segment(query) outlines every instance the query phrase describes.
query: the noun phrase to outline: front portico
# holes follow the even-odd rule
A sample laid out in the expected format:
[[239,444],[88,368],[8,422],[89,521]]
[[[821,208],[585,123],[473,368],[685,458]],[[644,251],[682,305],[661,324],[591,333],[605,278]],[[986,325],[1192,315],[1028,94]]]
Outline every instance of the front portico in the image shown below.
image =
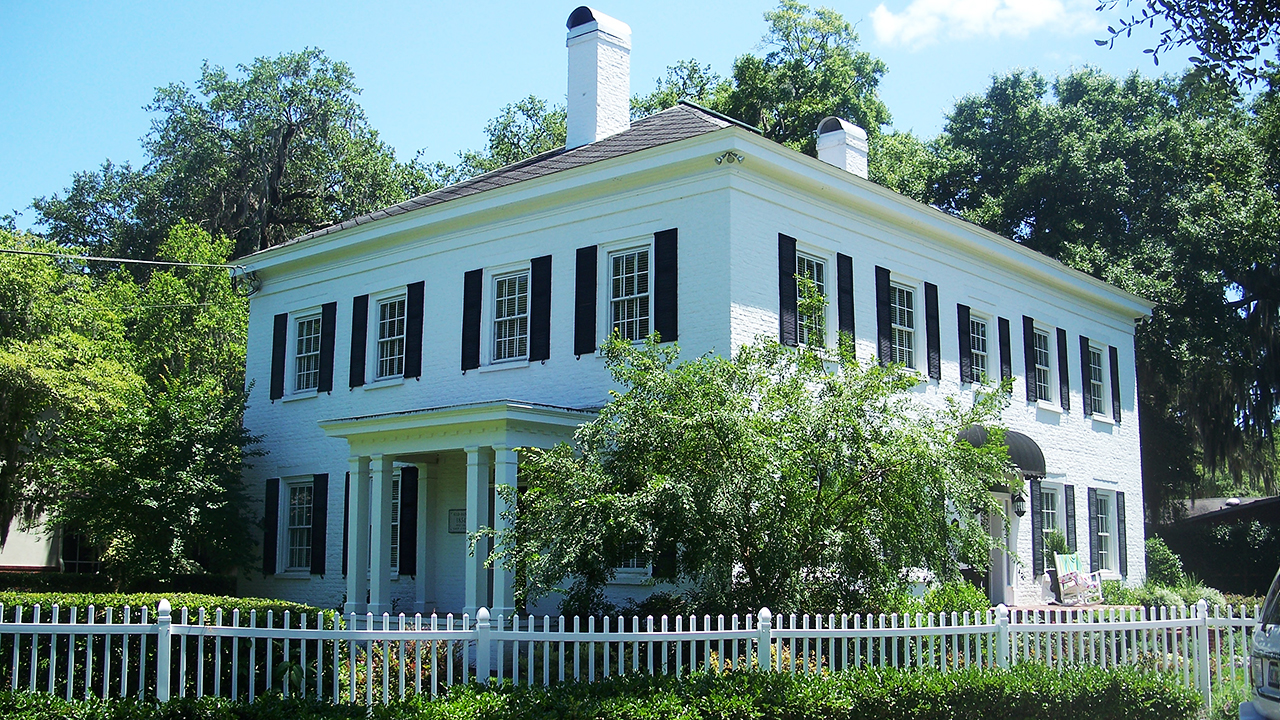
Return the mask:
[[[327,436],[346,440],[350,449],[346,532],[346,613],[392,613],[392,546],[398,539],[392,537],[392,480],[399,464],[402,484],[416,476],[416,487],[401,487],[402,497],[416,498],[412,567],[401,566],[399,576],[413,575],[414,612],[431,612],[428,601],[443,599],[443,584],[451,580],[456,584],[459,568],[464,592],[460,608],[447,601],[443,610],[471,613],[483,605],[509,617],[514,611],[511,573],[501,567],[485,568],[490,550],[488,543],[478,543],[475,553],[467,553],[466,544],[439,542],[442,519],[448,517],[446,497],[461,486],[465,488],[466,537],[490,524],[499,532],[506,528],[508,507],[498,488],[504,486],[517,487],[518,448],[548,448],[560,442],[572,442],[576,427],[595,416],[595,411],[502,400],[321,421],[319,425]],[[416,473],[402,472],[407,467],[415,468]]]

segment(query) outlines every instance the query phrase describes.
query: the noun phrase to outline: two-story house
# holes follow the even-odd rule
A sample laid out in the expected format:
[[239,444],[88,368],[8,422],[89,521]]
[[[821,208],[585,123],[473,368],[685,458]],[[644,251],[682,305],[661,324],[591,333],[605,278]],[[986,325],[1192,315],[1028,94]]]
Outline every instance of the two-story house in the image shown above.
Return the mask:
[[[629,27],[584,6],[568,18],[568,146],[260,252],[245,260],[262,284],[251,300],[246,371],[254,390],[244,422],[269,451],[245,476],[264,513],[263,573],[245,579],[244,590],[360,612],[511,610],[512,579],[506,570],[484,568],[485,549],[468,554],[467,534],[503,518],[495,486],[517,484],[518,449],[571,441],[574,429],[607,401],[612,383],[595,348],[611,331],[636,340],[656,331],[690,357],[707,352],[728,353],[764,334],[789,343],[835,343],[838,331],[855,335],[859,358],[906,364],[919,370],[921,397],[936,403],[1012,376],[1015,400],[1004,415],[1012,458],[1030,480],[1025,498],[998,493],[1012,520],[991,525],[1001,544],[988,579],[994,601],[1038,601],[1044,534],[1056,529],[1109,576],[1137,582],[1144,576],[1142,505],[1133,341],[1135,320],[1150,313],[1151,304],[990,232],[868,182],[866,133],[836,117],[822,121],[817,160],[765,139],[751,127],[686,103],[631,124],[629,117]],[[797,275],[812,279],[830,301],[823,323],[797,313]],[[621,570],[620,585],[638,581],[644,568]]]

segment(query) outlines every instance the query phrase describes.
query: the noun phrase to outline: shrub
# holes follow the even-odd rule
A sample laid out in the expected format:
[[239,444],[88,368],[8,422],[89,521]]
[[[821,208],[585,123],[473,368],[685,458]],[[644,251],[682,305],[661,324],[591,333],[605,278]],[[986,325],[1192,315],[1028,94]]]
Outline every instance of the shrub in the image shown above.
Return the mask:
[[317,612],[332,615],[335,611],[280,600],[257,598],[244,598],[177,593],[44,593],[0,592],[0,603],[3,607],[7,620],[11,619],[16,606],[22,606],[24,618],[30,620],[31,608],[38,604],[42,607],[42,620],[49,619],[49,609],[56,603],[65,614],[72,607],[80,608],[82,613],[89,605],[94,605],[99,621],[104,618],[104,609],[110,607],[118,609],[128,606],[136,612],[145,606],[153,616],[161,599],[169,599],[176,620],[182,607],[190,610],[189,622],[196,622],[198,608],[207,608],[207,621],[212,622],[216,608],[224,609],[224,622],[229,622],[233,610],[240,609],[242,616],[241,624],[247,624],[247,617],[250,612],[257,610],[259,625],[265,624],[267,611],[274,611],[276,625],[280,625],[284,611],[288,611],[294,616],[306,612],[311,624]]
[[984,614],[990,607],[990,603],[986,595],[977,587],[966,581],[960,580],[941,583],[928,588],[923,598],[923,613],[957,613],[962,616],[965,612]]
[[1109,605],[1138,605],[1142,604],[1138,591],[1119,580],[1103,580],[1102,585],[1103,603]]
[[1181,559],[1171,551],[1160,537],[1153,536],[1148,538],[1145,543],[1147,580],[1164,586],[1178,586],[1185,578]]
[[1137,604],[1149,607],[1175,607],[1183,604],[1182,597],[1173,589],[1159,585],[1147,584],[1139,588],[1135,592]]
[[414,698],[385,706],[329,705],[313,700],[267,696],[252,705],[222,699],[178,700],[157,707],[143,701],[67,702],[42,694],[0,693],[0,716],[36,720],[72,717],[82,720],[273,720],[277,718],[350,719],[368,717],[386,720],[417,718],[595,718],[599,720],[674,717],[696,720],[716,718],[755,718],[759,720],[804,720],[824,718],[864,718],[868,720],[933,720],[941,718],[990,717],[1012,720],[1052,717],[1067,720],[1192,720],[1200,704],[1197,694],[1168,676],[1139,674],[1131,669],[1102,669],[1094,667],[1053,668],[1023,664],[1010,670],[972,669],[946,673],[875,668],[813,676],[749,672],[696,674],[682,678],[630,675],[586,683],[565,683],[548,689],[473,685],[455,688],[438,700]]
[[1194,605],[1203,598],[1209,607],[1226,604],[1224,595],[1217,590],[1209,587],[1191,578],[1186,578],[1172,589],[1179,595],[1182,603],[1189,605]]

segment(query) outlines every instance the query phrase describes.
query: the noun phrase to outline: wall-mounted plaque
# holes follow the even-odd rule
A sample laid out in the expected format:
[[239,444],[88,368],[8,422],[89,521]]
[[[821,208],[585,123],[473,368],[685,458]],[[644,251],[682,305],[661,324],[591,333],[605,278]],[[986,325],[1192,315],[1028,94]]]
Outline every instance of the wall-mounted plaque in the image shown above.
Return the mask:
[[467,512],[465,508],[463,509],[450,509],[448,512],[448,532],[452,534],[465,534],[467,531]]

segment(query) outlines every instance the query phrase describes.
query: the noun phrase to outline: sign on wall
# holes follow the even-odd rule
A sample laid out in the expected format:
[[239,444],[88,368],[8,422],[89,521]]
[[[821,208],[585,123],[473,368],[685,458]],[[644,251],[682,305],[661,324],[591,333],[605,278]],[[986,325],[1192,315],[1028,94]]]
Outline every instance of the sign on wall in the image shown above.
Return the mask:
[[452,534],[465,534],[467,530],[467,512],[465,508],[463,509],[450,509],[448,512],[448,532]]

